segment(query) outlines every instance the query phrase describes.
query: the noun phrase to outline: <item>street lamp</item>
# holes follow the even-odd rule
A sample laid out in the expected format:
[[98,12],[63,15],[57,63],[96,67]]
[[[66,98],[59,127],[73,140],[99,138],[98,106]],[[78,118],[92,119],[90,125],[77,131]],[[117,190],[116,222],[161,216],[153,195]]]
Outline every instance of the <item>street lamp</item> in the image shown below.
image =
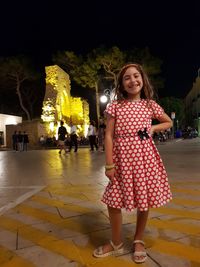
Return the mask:
[[102,95],[100,98],[100,102],[104,104],[108,102],[108,97],[106,95]]
[[102,103],[106,103],[110,101],[114,100],[114,90],[112,89],[106,89],[105,88],[104,93],[100,98],[100,102]]
[[105,104],[109,103],[111,100],[111,90],[109,89],[105,89],[103,93],[100,97],[99,99],[101,104],[103,104],[102,107],[103,108],[105,108]]

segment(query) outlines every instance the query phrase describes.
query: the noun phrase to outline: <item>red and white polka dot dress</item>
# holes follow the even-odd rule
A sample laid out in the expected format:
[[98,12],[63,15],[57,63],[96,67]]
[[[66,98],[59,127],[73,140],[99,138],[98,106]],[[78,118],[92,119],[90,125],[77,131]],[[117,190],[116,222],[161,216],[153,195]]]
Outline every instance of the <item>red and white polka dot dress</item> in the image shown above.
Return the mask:
[[115,131],[114,136],[113,159],[116,166],[116,174],[114,182],[109,181],[109,182],[103,195],[102,201],[109,206],[115,208],[124,208],[128,211],[132,211],[135,207],[142,211],[148,210],[148,208],[162,206],[172,198],[166,171],[161,158],[152,138],[153,137],[141,139],[138,134],[138,131],[142,131],[146,128],[148,134],[151,127],[152,119],[158,119],[165,111],[153,100],[148,101],[144,99],[140,100],[135,102],[123,101],[123,103],[113,102],[107,105],[105,112],[115,118]]

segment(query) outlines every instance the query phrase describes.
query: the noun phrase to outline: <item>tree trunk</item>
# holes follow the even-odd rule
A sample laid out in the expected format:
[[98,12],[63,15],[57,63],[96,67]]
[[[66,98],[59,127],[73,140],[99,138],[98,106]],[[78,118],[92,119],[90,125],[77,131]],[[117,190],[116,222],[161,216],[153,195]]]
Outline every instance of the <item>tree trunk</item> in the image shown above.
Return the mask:
[[98,85],[96,82],[95,86],[96,96],[96,106],[97,120],[97,124],[99,125],[100,111],[100,105],[99,94],[98,89]]
[[22,96],[20,90],[20,82],[17,78],[17,82],[16,91],[19,99],[20,105],[22,109],[26,114],[27,116],[27,118],[30,122],[31,118],[29,112],[25,107],[22,100]]

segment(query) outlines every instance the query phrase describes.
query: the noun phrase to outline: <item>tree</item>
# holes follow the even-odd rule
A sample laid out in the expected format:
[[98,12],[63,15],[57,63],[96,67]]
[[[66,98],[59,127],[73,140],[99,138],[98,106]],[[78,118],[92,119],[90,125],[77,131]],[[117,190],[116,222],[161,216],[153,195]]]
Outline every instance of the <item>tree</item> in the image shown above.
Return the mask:
[[74,80],[78,77],[79,69],[83,62],[83,57],[79,55],[77,55],[72,51],[59,51],[51,57],[54,63],[58,65],[66,71],[71,77]]
[[[37,117],[41,115],[42,111],[42,104],[44,97],[44,93],[42,89],[46,87],[41,88],[40,80],[38,80],[33,82],[29,81],[25,81],[22,88],[21,89],[21,93],[23,101],[24,104],[29,112],[31,119],[35,117]],[[40,93],[35,93],[39,90],[37,89],[40,88]]]
[[175,112],[175,119],[177,123],[177,126],[182,124],[185,118],[184,109],[184,103],[183,99],[181,99],[173,97],[163,97],[165,98],[161,98],[160,101],[161,106],[163,107],[166,113],[170,116],[171,116],[171,112]]
[[127,51],[121,51],[118,47],[114,46],[112,48],[108,49],[100,48],[96,50],[98,55],[97,56],[97,60],[102,66],[105,72],[105,79],[110,81],[112,83],[112,87],[114,88],[116,87],[117,79],[117,74],[124,64],[131,63],[137,63],[141,64],[147,73],[154,87],[159,89],[162,88],[164,83],[160,76],[159,76],[161,72],[161,67],[162,61],[158,58],[154,57],[150,52],[148,48],[149,47],[142,49],[135,48],[131,50]]
[[96,106],[97,118],[98,120],[100,116],[99,99],[99,92],[98,85],[100,76],[99,75],[99,71],[101,67],[101,66],[95,59],[95,51],[93,51],[84,57],[75,55],[75,53],[70,51],[66,51],[64,52],[59,52],[55,55],[53,56],[53,60],[55,64],[57,64],[63,68],[70,76],[75,82],[83,87],[87,87],[93,89],[91,90],[95,90],[96,96]]
[[109,49],[100,48],[96,49],[96,53],[97,55],[96,59],[102,67],[104,69],[105,73],[104,79],[108,80],[109,81],[113,84],[112,87],[115,88],[117,83],[117,75],[121,68],[125,63],[126,54],[117,47],[115,46]]
[[152,85],[153,83],[154,88],[159,90],[160,89],[164,87],[164,80],[160,77],[162,61],[158,58],[153,56],[150,52],[148,47],[147,47],[143,49],[135,48],[131,50],[127,51],[126,52],[126,61],[129,62],[134,62],[138,63],[143,66],[144,69],[150,78]]
[[96,105],[97,115],[98,119],[100,116],[99,93],[101,84],[109,84],[109,87],[114,88],[116,87],[117,79],[117,75],[122,66],[126,63],[130,61],[142,64],[147,72],[153,80],[158,82],[158,77],[156,77],[160,72],[161,61],[151,55],[148,48],[142,50],[134,49],[129,52],[125,51],[121,51],[117,46],[114,46],[109,49],[101,46],[93,50],[84,57],[75,55],[75,53],[70,51],[60,52],[53,56],[54,63],[60,65],[71,77],[75,82],[83,87],[88,87],[95,90],[96,94]]
[[33,80],[37,77],[36,76],[31,67],[29,61],[26,57],[22,56],[16,56],[18,57],[13,57],[1,58],[0,61],[0,73],[1,77],[4,82],[8,82],[9,86],[9,89],[15,88],[15,91],[18,97],[19,102],[20,106],[25,113],[27,117],[28,120],[32,120],[29,112],[27,108],[24,103],[22,93],[22,86],[25,81],[29,80]]

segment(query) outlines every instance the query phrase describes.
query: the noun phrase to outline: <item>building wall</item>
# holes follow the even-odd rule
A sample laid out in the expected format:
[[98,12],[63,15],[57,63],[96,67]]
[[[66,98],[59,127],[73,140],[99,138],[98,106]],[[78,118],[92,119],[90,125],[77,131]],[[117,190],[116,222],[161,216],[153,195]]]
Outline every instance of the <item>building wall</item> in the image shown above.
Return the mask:
[[16,116],[5,114],[0,114],[0,132],[3,132],[3,145],[6,146],[7,146],[7,141],[8,139],[7,140],[6,126],[9,125],[15,125],[22,122],[22,117]]
[[71,112],[70,97],[71,86],[70,83],[69,75],[57,65],[52,65],[54,66],[47,66],[45,67],[46,75],[46,90],[44,99],[43,104],[43,109],[42,120],[47,121],[49,116],[47,112],[46,104],[50,103],[53,109],[52,110],[52,116],[51,121],[56,121],[65,120],[69,124]]
[[57,65],[51,66],[45,66],[46,76],[46,90],[45,97],[43,103],[43,110],[42,114],[41,119],[49,125],[49,134],[54,134],[54,137],[57,133],[57,127],[60,121],[63,120],[65,124],[69,126],[71,122],[76,125],[81,129],[81,134],[86,135],[86,127],[89,123],[89,105],[86,100],[79,97],[72,97],[70,92],[71,90],[71,84],[69,75]]
[[6,128],[7,146],[8,148],[12,148],[12,136],[15,130],[16,131],[20,131],[23,133],[25,130],[28,135],[29,139],[29,143],[28,145],[29,149],[39,148],[39,137],[42,135],[46,136],[47,134],[46,124],[41,123],[39,120],[34,120],[32,121],[25,121],[22,123],[15,125],[7,125]]
[[197,128],[200,135],[200,77],[198,76],[193,84],[193,86],[189,93],[187,95],[185,99],[185,106],[187,123],[191,126]]

